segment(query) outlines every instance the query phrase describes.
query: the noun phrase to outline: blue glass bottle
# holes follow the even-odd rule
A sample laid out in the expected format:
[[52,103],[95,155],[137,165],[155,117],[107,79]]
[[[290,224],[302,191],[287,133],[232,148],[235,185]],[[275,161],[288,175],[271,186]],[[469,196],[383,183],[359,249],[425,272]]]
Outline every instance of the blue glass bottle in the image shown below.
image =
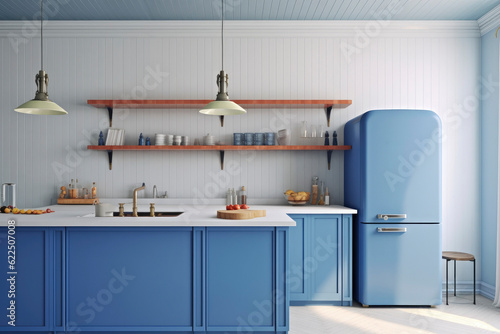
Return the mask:
[[101,130],[100,132],[98,141],[98,145],[101,146],[105,145],[105,144],[103,136],[103,132]]

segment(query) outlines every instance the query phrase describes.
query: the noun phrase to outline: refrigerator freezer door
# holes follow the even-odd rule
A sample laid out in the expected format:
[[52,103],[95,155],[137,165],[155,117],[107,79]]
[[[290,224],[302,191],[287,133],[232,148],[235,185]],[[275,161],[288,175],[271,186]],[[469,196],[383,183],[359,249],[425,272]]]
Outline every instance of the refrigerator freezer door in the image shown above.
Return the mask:
[[360,255],[357,269],[360,274],[355,284],[357,288],[357,298],[360,303],[367,305],[441,305],[441,224],[358,224],[359,249]]
[[360,195],[364,204],[360,211],[359,222],[388,223],[415,222],[422,223],[439,222],[441,217],[441,156],[440,133],[441,125],[439,117],[433,111],[421,110],[376,110],[365,113],[360,120],[361,151],[360,158],[360,166],[367,166],[362,168],[360,173],[362,188]]

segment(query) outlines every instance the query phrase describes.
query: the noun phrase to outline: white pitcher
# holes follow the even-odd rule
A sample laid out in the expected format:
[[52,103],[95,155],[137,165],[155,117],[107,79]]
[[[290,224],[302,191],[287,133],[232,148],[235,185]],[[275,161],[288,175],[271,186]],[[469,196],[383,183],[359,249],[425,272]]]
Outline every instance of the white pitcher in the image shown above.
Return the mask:
[[95,205],[95,217],[112,217],[113,215],[114,206],[112,204],[108,203],[101,203]]

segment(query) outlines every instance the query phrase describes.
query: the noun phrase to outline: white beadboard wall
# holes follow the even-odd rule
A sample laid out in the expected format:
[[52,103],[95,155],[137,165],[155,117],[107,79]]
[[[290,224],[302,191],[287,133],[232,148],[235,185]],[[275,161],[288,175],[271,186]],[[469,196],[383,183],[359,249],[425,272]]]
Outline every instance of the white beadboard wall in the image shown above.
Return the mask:
[[[59,187],[76,177],[85,186],[96,180],[101,197],[130,197],[133,188],[145,182],[147,186],[146,196],[151,196],[153,184],[175,198],[223,197],[227,187],[247,186],[249,198],[280,198],[285,189],[308,190],[314,174],[327,182],[335,204],[343,204],[343,162],[343,152],[333,152],[331,171],[327,171],[326,152],[226,152],[226,172],[221,172],[217,152],[115,152],[112,171],[108,170],[107,153],[85,150],[88,143],[96,144],[98,131],[107,129],[107,110],[87,106],[87,99],[145,98],[150,99],[213,99],[216,94],[215,78],[221,66],[219,22],[48,22],[45,31],[45,69],[50,77],[49,96],[69,112],[68,116],[34,116],[15,113],[13,109],[35,95],[34,76],[40,68],[40,48],[38,35],[22,40],[17,54],[12,42],[23,35],[23,22],[0,22],[1,131],[0,182],[17,182],[19,207],[39,207],[55,202]],[[462,114],[456,109],[474,97],[480,81],[480,38],[476,21],[448,22],[394,22],[382,25],[374,21],[298,22],[244,22],[231,21],[226,24],[224,68],[229,75],[229,91],[231,99],[353,99],[350,108],[333,110],[330,131],[336,130],[339,135],[339,144],[343,144],[343,126],[347,121],[368,110],[380,108],[421,108],[434,110],[442,117],[446,139],[443,145],[443,248],[479,253],[480,209],[480,117],[478,103]],[[126,143],[135,144],[140,133],[153,138],[155,133],[186,134],[192,139],[211,133],[224,143],[231,143],[232,132],[257,132],[291,128],[295,143],[306,143],[297,137],[300,121],[326,127],[325,111],[314,109],[249,109],[247,115],[227,117],[221,129],[218,117],[200,115],[197,110],[131,110],[115,110],[113,126],[126,129]],[[342,50],[343,44],[357,45],[357,52],[348,58]],[[164,72],[158,81],[152,80],[151,71]],[[228,173],[230,164],[237,166],[235,173]],[[361,37],[366,31],[372,36],[365,39]]]

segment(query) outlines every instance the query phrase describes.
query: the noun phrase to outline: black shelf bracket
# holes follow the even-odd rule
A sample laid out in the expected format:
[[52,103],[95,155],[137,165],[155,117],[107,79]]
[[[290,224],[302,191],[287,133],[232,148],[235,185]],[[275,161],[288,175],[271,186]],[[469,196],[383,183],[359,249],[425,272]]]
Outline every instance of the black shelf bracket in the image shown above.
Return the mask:
[[325,110],[327,121],[327,127],[330,127],[330,119],[331,113],[333,106],[325,106]]
[[113,152],[112,150],[108,150],[107,152],[108,154],[109,170],[112,170],[112,164]]
[[329,169],[330,171],[331,166],[331,162],[332,152],[333,152],[332,150],[328,150],[327,153],[328,171]]
[[109,121],[109,127],[112,127],[113,112],[113,108],[108,106],[106,107],[108,111]]
[[225,169],[224,168],[224,158],[225,152],[224,150],[220,150],[220,160],[221,170]]

